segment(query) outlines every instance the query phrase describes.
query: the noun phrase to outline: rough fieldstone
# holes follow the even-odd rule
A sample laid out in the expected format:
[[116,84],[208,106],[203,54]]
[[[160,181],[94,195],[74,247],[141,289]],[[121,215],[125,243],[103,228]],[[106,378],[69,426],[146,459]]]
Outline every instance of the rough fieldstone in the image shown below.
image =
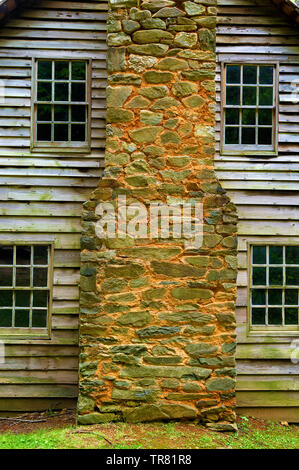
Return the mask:
[[143,44],[158,43],[163,40],[173,40],[173,37],[171,33],[158,29],[150,29],[152,30],[137,31],[132,35],[133,41],[137,44]]
[[143,274],[146,271],[143,267],[138,264],[132,263],[128,263],[125,265],[108,265],[105,269],[105,276],[109,278],[109,277],[116,278],[136,278]]
[[151,110],[163,110],[168,109],[172,107],[177,107],[180,105],[179,101],[178,101],[171,97],[165,97],[159,99],[151,106]]
[[120,419],[119,415],[112,413],[92,413],[84,415],[79,415],[78,418],[78,424],[87,425],[106,423],[115,421],[119,421]]
[[214,317],[210,315],[196,312],[184,311],[180,312],[164,313],[159,313],[159,319],[161,320],[165,320],[168,322],[176,324],[181,322],[185,323],[204,324],[209,323],[214,321]]
[[146,111],[144,110],[140,112],[140,119],[143,124],[148,125],[155,125],[160,124],[163,118],[163,114],[161,113],[155,113],[150,111]]
[[150,99],[155,99],[165,97],[169,92],[169,90],[167,86],[163,85],[161,86],[154,86],[145,88],[141,88],[138,93]]
[[143,358],[146,363],[149,363],[155,365],[175,365],[180,363],[181,361],[181,357],[179,356],[163,356],[165,357],[159,356],[161,357],[155,356],[144,356],[144,358]]
[[141,96],[135,96],[135,97],[131,99],[127,104],[126,102],[125,108],[134,109],[146,109],[149,107],[150,103],[151,102],[147,99]]
[[143,45],[132,45],[128,47],[128,52],[131,53],[140,55],[160,57],[166,56],[165,55],[169,48],[169,46],[164,44],[145,44]]
[[130,36],[124,33],[120,32],[121,33],[112,33],[108,34],[107,39],[108,46],[123,46],[131,44],[132,41]]
[[152,68],[156,63],[158,59],[154,57],[148,56],[143,56],[135,55],[131,54],[128,61],[129,65],[129,67],[135,71],[136,73],[140,73],[149,68]]
[[175,97],[184,97],[198,92],[198,85],[194,83],[178,81],[177,83],[176,81],[172,87],[172,91]]
[[214,294],[212,290],[206,289],[193,288],[185,287],[179,287],[171,290],[171,295],[175,298],[180,300],[201,299],[208,299],[212,298]]
[[181,168],[189,164],[190,162],[190,158],[187,156],[169,156],[168,159],[169,164],[174,167],[179,168]]
[[114,72],[124,71],[126,67],[125,48],[117,47],[113,47],[115,48],[109,47],[107,53],[107,71],[111,73]]
[[117,401],[121,400],[132,401],[130,400],[137,401],[153,401],[157,394],[157,390],[148,389],[144,389],[140,388],[141,389],[129,390],[113,389],[112,394],[112,399]]
[[148,377],[159,378],[159,377],[166,378],[177,378],[177,379],[193,377],[193,380],[198,380],[208,378],[211,374],[211,370],[206,368],[198,367],[181,366],[171,367],[166,367],[166,366],[162,368],[158,366],[126,366],[121,369],[120,374],[120,378],[143,378]]
[[218,422],[216,423],[206,423],[206,427],[211,430],[214,431],[235,432],[239,432],[238,431],[237,425],[233,423],[223,422]]
[[184,60],[171,57],[169,57],[161,59],[155,67],[155,68],[159,70],[176,71],[185,70],[189,68],[189,67],[188,63]]
[[217,346],[212,345],[207,343],[194,343],[186,346],[185,349],[188,354],[193,357],[199,357],[208,356],[214,353],[218,350]]
[[194,18],[192,19],[200,26],[204,28],[207,28],[212,29],[216,28],[216,17],[212,16],[208,17]]
[[183,16],[187,15],[186,14],[185,12],[175,7],[164,7],[166,8],[162,8],[157,12],[153,15],[153,18],[175,18]]
[[163,129],[162,127],[156,126],[147,126],[149,127],[145,127],[134,130],[129,132],[130,136],[135,142],[142,143],[149,143],[154,142],[159,134]]
[[176,34],[174,41],[174,45],[184,48],[192,48],[197,45],[198,38],[196,33],[180,32],[181,33]]
[[175,1],[171,0],[150,0],[148,1],[143,1],[142,6],[142,8],[146,8],[151,11],[155,11],[159,10],[164,7],[167,7],[175,5]]
[[131,74],[114,74],[109,76],[108,77],[108,82],[112,84],[121,84],[136,85],[140,85],[141,83],[141,78],[139,75]]
[[160,29],[164,30],[166,29],[166,25],[165,21],[164,21],[159,18],[149,18],[151,19],[147,19],[141,22],[141,24],[144,29]]
[[181,248],[169,247],[162,248],[148,247],[135,247],[129,249],[123,250],[122,253],[128,256],[135,258],[145,259],[152,260],[158,260],[169,259],[176,256],[181,253]]
[[136,332],[139,337],[143,338],[147,338],[161,336],[167,336],[172,335],[179,332],[182,329],[179,327],[159,327],[151,326],[153,327],[148,327],[143,329]]
[[193,108],[197,108],[202,107],[205,103],[205,99],[198,95],[193,95],[182,99],[182,103],[183,102],[185,106]]
[[149,72],[145,72],[143,76],[146,81],[146,82],[151,83],[157,84],[164,83],[168,83],[172,80],[173,76],[173,74],[169,72],[163,72],[151,71],[147,71]]
[[185,2],[184,1],[184,6],[186,13],[190,16],[196,16],[203,15],[205,12],[205,8],[203,5],[199,5],[193,2],[189,1]]
[[132,111],[128,111],[121,108],[108,108],[107,111],[106,115],[106,119],[108,123],[124,123],[132,121],[134,118],[134,114]]
[[195,268],[194,267],[182,264],[178,264],[172,263],[152,261],[151,264],[152,268],[157,274],[161,274],[166,276],[182,278],[187,277],[202,277],[205,273],[205,269]]
[[233,389],[235,386],[235,380],[234,380],[230,378],[211,378],[206,382],[206,386],[207,390],[212,391],[225,391]]
[[161,143],[166,145],[167,144],[178,144],[182,141],[181,140],[178,134],[172,131],[165,131],[161,136]]
[[203,50],[215,51],[216,45],[216,41],[215,34],[208,29],[200,29],[199,33],[198,34],[200,42],[201,48]]
[[110,107],[117,108],[121,107],[133,91],[133,88],[129,86],[125,86],[113,87],[108,86],[106,89],[107,107]]
[[92,411],[94,411],[95,405],[95,400],[87,396],[85,396],[81,394],[78,399],[77,409],[78,409],[79,414],[82,413],[86,413]]
[[132,33],[140,29],[140,25],[138,22],[131,20],[123,20],[122,25],[123,23],[123,28],[124,32],[130,35]]
[[145,9],[142,11],[137,8],[132,8],[130,9],[130,13],[129,15],[131,20],[138,21],[142,21],[146,19],[151,17],[151,13],[147,8],[147,10]]

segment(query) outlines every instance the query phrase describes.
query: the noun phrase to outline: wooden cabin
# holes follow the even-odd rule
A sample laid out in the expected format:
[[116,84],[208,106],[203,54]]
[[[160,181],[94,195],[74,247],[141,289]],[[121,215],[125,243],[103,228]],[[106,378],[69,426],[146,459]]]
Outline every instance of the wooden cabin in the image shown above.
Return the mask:
[[[0,360],[0,413],[5,414],[27,411],[75,407],[78,393],[78,336],[81,215],[83,204],[96,186],[104,171],[107,0],[78,2],[38,0],[29,1],[1,0],[0,5],[0,89],[5,90],[5,96],[0,101],[0,335],[4,360]],[[237,402],[241,413],[299,422],[299,366],[296,352],[299,348],[298,297],[299,269],[295,262],[299,243],[298,213],[299,117],[299,90],[295,88],[299,81],[299,8],[289,0],[218,0],[217,41],[217,137],[215,166],[219,180],[239,210],[239,265],[237,311],[238,332],[237,365]],[[240,88],[248,88],[247,106],[252,106],[258,90],[262,90],[264,103],[254,116],[249,110],[246,116],[240,100]],[[68,103],[53,112],[57,92]],[[276,280],[274,295],[269,277],[271,270]],[[56,80],[65,80],[69,87],[57,86]],[[41,105],[47,96],[47,105]]]

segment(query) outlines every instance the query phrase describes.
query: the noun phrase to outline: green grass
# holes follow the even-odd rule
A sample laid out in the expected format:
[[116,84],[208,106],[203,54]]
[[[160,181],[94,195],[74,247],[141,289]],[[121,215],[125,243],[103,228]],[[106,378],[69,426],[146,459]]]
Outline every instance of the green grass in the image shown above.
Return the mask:
[[117,423],[84,427],[77,427],[73,426],[62,429],[49,430],[45,429],[26,434],[18,434],[8,433],[0,434],[0,449],[109,449],[151,449],[155,448],[166,449],[212,449],[221,448],[244,449],[299,449],[299,430],[297,425],[284,426],[273,422],[244,417],[239,420],[238,433],[219,433],[210,431],[199,425],[178,423],[167,423],[135,424]]

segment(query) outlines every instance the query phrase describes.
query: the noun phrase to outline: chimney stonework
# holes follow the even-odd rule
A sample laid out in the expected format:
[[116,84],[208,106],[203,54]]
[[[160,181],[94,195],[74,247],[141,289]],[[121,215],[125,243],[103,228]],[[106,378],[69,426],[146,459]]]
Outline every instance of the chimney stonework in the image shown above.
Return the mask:
[[[98,186],[84,206],[81,261],[79,402],[78,407],[78,423],[85,424],[124,421],[132,422],[174,420],[191,420],[202,423],[214,430],[235,430],[235,350],[236,346],[235,313],[237,262],[237,217],[235,207],[217,180],[214,169],[216,104],[215,78],[216,0],[173,1],[169,0],[112,0],[108,14],[107,91],[107,127],[105,173]],[[97,236],[98,206],[102,203],[111,203],[115,208],[125,195],[127,204],[142,204],[148,209],[151,203],[169,204],[201,204],[203,208],[203,243],[200,247],[186,248],[184,237],[136,238],[121,234],[118,238],[101,239]]]

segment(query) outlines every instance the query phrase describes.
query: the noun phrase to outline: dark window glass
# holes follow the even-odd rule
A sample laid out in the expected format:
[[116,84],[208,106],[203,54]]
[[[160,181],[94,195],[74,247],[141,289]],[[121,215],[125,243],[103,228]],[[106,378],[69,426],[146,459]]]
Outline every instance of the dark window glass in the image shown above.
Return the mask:
[[282,308],[269,308],[268,311],[268,321],[269,325],[282,325]]
[[244,66],[243,69],[243,83],[246,84],[257,84],[257,67],[255,66]]
[[73,124],[71,128],[71,140],[74,141],[84,141],[86,140],[85,135],[85,124]]
[[30,286],[30,268],[16,268],[16,286],[22,287],[26,287]]
[[232,66],[227,66],[227,70],[226,79],[227,83],[232,84],[236,83],[240,83],[241,75],[241,67],[238,65],[230,65]]
[[51,124],[38,124],[37,127],[37,141],[51,141]]
[[252,308],[252,324],[255,325],[263,325],[265,324],[266,310],[265,308]]
[[68,141],[68,125],[66,124],[55,124],[54,127],[54,141],[59,141],[63,142]]
[[272,143],[272,128],[259,128],[258,133],[258,144],[261,145],[271,145]]
[[86,100],[86,87],[85,83],[72,83],[71,96],[71,101],[76,102],[85,102]]
[[12,311],[10,310],[0,310],[0,327],[3,328],[7,328],[12,327]]
[[286,289],[285,292],[285,304],[288,305],[298,305],[298,290],[292,289]]
[[254,109],[243,109],[242,112],[242,124],[245,125],[255,125],[256,123],[256,110]]
[[258,112],[258,124],[261,125],[272,125],[273,123],[273,113],[272,109],[260,109]]
[[287,267],[286,270],[286,284],[291,285],[299,285],[299,268],[295,267]]
[[44,246],[35,246],[34,249],[34,264],[37,265],[47,265],[48,263],[48,247]]
[[16,310],[15,313],[15,327],[29,327],[29,310]]
[[72,105],[71,110],[71,120],[74,122],[85,122],[86,120],[86,106],[84,105]]
[[0,265],[6,265],[13,264],[13,248],[9,246],[2,246],[4,245],[0,246]]
[[52,62],[50,61],[38,61],[38,71],[37,75],[38,79],[52,79]]
[[235,127],[227,127],[225,130],[225,143],[228,144],[238,144],[239,142],[239,128]]
[[273,103],[273,91],[272,87],[260,87],[259,90],[259,104],[262,105],[267,106],[271,106]]
[[253,285],[266,285],[266,268],[262,267],[254,267],[253,270]]
[[55,92],[54,101],[68,101],[69,99],[69,87],[68,83],[61,83],[57,82],[56,84],[55,82]]
[[288,325],[298,325],[298,308],[286,308],[285,311],[285,324]]
[[16,307],[30,307],[30,297],[31,295],[30,291],[29,291],[23,290],[25,291],[16,291],[15,294],[15,303]]
[[252,304],[255,305],[265,305],[266,301],[266,290],[262,289],[253,289],[252,292]]
[[243,89],[243,105],[247,106],[248,105],[254,105],[255,107],[257,100],[257,91],[256,87],[252,87],[244,86]]
[[35,328],[45,328],[47,325],[47,314],[46,310],[33,310],[32,313],[32,327]]
[[59,61],[55,62],[55,79],[58,80],[68,80],[69,78],[69,62],[63,61]]
[[283,247],[279,246],[270,246],[269,249],[269,263],[272,264],[282,264],[283,262]]
[[243,127],[242,130],[242,144],[253,145],[255,144],[255,138],[256,132],[255,128],[245,127]]
[[238,86],[227,86],[226,91],[226,101],[227,105],[240,105],[240,87]]
[[12,291],[8,290],[1,290],[0,293],[0,307],[12,307],[13,303],[13,298]]
[[286,264],[298,264],[299,266],[299,246],[286,246]]
[[52,97],[52,83],[50,82],[38,82],[37,89],[37,100],[39,101],[43,101],[48,102],[46,101],[51,101]]
[[264,246],[254,246],[253,249],[253,264],[266,264],[266,247]]
[[30,265],[31,263],[31,247],[29,246],[17,246],[16,249],[16,264],[19,265]]
[[280,289],[272,289],[268,291],[268,304],[271,305],[282,305],[282,290]]
[[68,121],[69,119],[69,106],[67,105],[55,105],[54,108],[54,120],[57,121]]
[[41,104],[37,105],[37,120],[40,121],[51,121],[52,119],[51,109],[51,105],[39,105]]
[[48,270],[45,268],[34,268],[33,277],[33,285],[36,287],[47,287],[47,276]]
[[[0,267],[0,286],[3,287],[12,287],[13,281],[13,268],[5,267]],[[1,292],[0,290],[0,294],[1,296]]]
[[270,267],[269,270],[269,284],[272,285],[279,285],[283,284],[283,269],[278,267]]
[[33,293],[33,307],[47,307],[48,299],[48,292],[46,291],[41,291],[35,290]]
[[72,62],[72,80],[85,80],[86,78],[86,63],[84,62]]
[[260,84],[269,84],[269,85],[273,84],[273,70],[274,72],[273,66],[260,66],[260,76],[259,80]]

